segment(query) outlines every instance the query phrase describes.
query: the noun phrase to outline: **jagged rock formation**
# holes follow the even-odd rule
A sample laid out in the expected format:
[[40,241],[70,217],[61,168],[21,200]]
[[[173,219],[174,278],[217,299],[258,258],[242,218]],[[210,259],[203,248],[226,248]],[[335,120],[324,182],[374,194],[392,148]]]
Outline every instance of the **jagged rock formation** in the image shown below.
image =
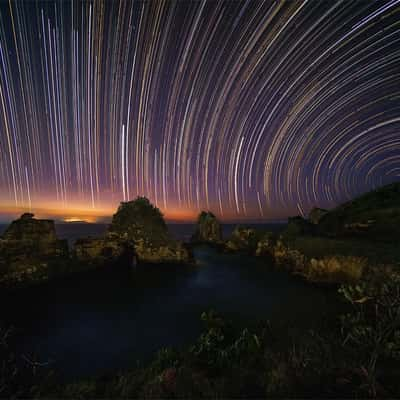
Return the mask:
[[268,232],[263,235],[257,243],[257,246],[255,254],[257,256],[271,256],[271,249],[275,246],[277,242],[277,238],[275,234],[271,232]]
[[188,250],[180,243],[172,239],[169,235],[167,227],[162,214],[159,209],[152,205],[148,199],[144,197],[139,197],[135,200],[121,203],[116,213],[113,217],[109,232],[119,236],[120,240],[127,240],[133,243],[134,249],[139,262],[151,262],[155,263],[168,262],[184,262],[190,260],[190,255]]
[[226,250],[231,251],[236,251],[254,254],[257,248],[258,242],[260,241],[262,234],[254,229],[242,226],[236,226],[230,237],[225,244]]
[[182,263],[190,261],[191,257],[189,252],[187,248],[180,242],[171,240],[163,245],[159,245],[155,246],[146,244],[145,240],[140,240],[136,241],[134,246],[139,262],[158,263]]
[[197,228],[195,233],[192,238],[192,242],[211,243],[220,243],[222,240],[222,233],[221,226],[219,222],[213,213],[209,212],[202,211],[199,215],[197,221]]
[[81,265],[89,267],[92,266],[108,266],[118,264],[127,265],[133,267],[136,265],[136,256],[134,246],[132,242],[124,240],[121,240],[119,236],[111,233],[108,233],[105,237],[99,238],[85,238],[79,239],[75,242],[73,254],[76,261],[80,262]]
[[328,212],[329,211],[321,208],[315,207],[310,211],[308,218],[309,222],[310,222],[315,225],[317,225],[320,221]]
[[352,256],[332,255],[327,255],[321,258],[308,257],[298,250],[290,248],[280,237],[277,240],[271,239],[259,241],[257,249],[256,255],[265,257],[266,256],[279,268],[285,269],[292,273],[302,276],[309,281],[324,283],[348,283],[357,282],[361,277],[367,265],[366,259]]
[[56,235],[54,221],[35,219],[33,214],[27,213],[22,215],[20,219],[13,221],[0,239],[0,284],[12,286],[20,284],[45,280],[51,276],[61,273],[67,268],[68,260],[68,245],[66,240],[59,240]]
[[40,281],[67,273],[102,266],[121,264],[133,266],[138,262],[187,262],[191,258],[188,249],[181,243],[171,239],[161,212],[145,198],[140,197],[133,201],[121,203],[117,212],[113,217],[112,223],[107,234],[100,238],[83,238],[76,241],[70,258],[67,240],[59,240],[56,235],[54,221],[35,219],[33,214],[23,214],[20,219],[12,222],[0,239],[0,285],[7,286],[12,286]]
[[142,240],[147,244],[153,246],[162,245],[169,241],[168,230],[161,211],[156,207],[152,205],[148,199],[144,197],[138,197],[137,199],[127,202],[121,202],[117,211],[113,216],[109,231],[134,242]]

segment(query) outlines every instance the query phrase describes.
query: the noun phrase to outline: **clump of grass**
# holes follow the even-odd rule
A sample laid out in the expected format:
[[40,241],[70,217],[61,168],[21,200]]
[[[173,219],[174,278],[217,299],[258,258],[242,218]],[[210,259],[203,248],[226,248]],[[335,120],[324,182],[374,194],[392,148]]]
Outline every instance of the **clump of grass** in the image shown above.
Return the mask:
[[360,281],[364,270],[367,265],[367,260],[363,258],[350,256],[327,256],[318,260],[313,257],[307,265],[306,274],[307,279],[314,281],[338,282],[349,283]]

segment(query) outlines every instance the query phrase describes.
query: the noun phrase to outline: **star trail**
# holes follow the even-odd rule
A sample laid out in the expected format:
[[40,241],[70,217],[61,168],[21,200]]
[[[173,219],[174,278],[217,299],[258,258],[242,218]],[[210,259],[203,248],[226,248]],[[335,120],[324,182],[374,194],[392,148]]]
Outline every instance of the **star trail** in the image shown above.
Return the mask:
[[84,215],[110,215],[119,202],[144,195],[161,208],[167,218],[192,219],[201,209],[210,209],[222,219],[272,219],[307,213],[312,206],[330,207],[372,188],[400,179],[400,0],[371,2],[367,1],[103,1],[4,1],[0,5],[0,212],[6,214],[27,210],[61,216]]

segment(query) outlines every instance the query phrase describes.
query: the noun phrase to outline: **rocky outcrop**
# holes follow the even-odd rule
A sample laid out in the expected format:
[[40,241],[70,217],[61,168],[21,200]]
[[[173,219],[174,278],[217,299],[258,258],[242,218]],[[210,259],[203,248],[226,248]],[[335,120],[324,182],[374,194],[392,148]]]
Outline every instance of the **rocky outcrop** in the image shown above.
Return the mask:
[[173,240],[170,236],[162,214],[159,209],[152,205],[148,199],[144,197],[139,197],[135,200],[121,203],[116,213],[113,217],[109,232],[113,234],[123,241],[128,241],[133,243],[135,253],[139,262],[149,262],[153,263],[174,262],[180,263],[190,261],[191,256],[187,248],[183,246],[180,242]]
[[59,240],[56,235],[54,221],[35,219],[33,214],[23,214],[20,219],[12,222],[0,239],[0,285],[7,286],[25,285],[31,283],[45,280],[75,271],[79,271],[96,267],[120,264],[134,266],[138,262],[167,263],[191,261],[191,255],[188,249],[181,243],[174,240],[169,236],[166,224],[160,211],[150,203],[148,199],[140,197],[133,201],[122,203],[114,216],[108,232],[102,238],[83,238],[76,241],[70,258],[67,240]]
[[258,243],[260,239],[260,234],[254,229],[242,226],[237,226],[234,230],[225,245],[227,251],[237,251],[246,253],[250,254],[254,254],[257,248]]
[[329,211],[321,208],[315,207],[310,211],[308,218],[309,222],[310,222],[315,225],[317,225],[321,220],[328,212]]
[[276,267],[283,269],[295,274],[299,275],[312,282],[329,283],[335,284],[340,283],[348,283],[357,282],[361,277],[367,265],[367,261],[363,258],[350,256],[325,256],[321,258],[312,258],[308,257],[298,250],[290,248],[280,237],[277,241],[262,239],[258,244],[256,254],[257,256],[268,257]]
[[271,256],[272,254],[272,250],[276,244],[277,243],[277,239],[276,235],[271,232],[266,232],[257,243],[257,246],[255,254],[257,256]]
[[273,257],[276,265],[280,267],[288,270],[294,273],[300,274],[305,271],[307,262],[306,257],[302,253],[295,249],[291,249],[287,246],[286,246],[282,240],[278,240],[276,244],[272,250]]
[[222,233],[221,226],[214,214],[210,212],[206,212],[202,211],[199,216],[197,222],[197,228],[195,233],[192,238],[192,242],[209,243],[220,243],[222,240]]
[[79,239],[75,242],[73,254],[75,260],[79,262],[83,266],[89,267],[94,266],[109,266],[119,264],[126,265],[132,267],[136,266],[137,258],[133,243],[125,240],[121,240],[119,236],[114,234],[109,233],[104,238],[85,238]]
[[26,213],[22,215],[20,219],[13,221],[0,239],[0,284],[8,286],[12,286],[41,281],[64,272],[68,266],[68,245],[66,240],[59,240],[56,235],[54,221],[35,219],[33,214]]
[[171,241],[162,245],[154,246],[150,246],[143,240],[139,240],[135,242],[134,248],[139,262],[152,263],[182,263],[190,261],[191,257],[188,249],[180,242],[175,241]]
[[163,245],[170,240],[166,223],[160,210],[149,202],[148,198],[143,197],[138,197],[137,199],[127,202],[121,202],[117,211],[113,216],[109,231],[131,241],[136,242],[142,239],[148,245],[154,246]]

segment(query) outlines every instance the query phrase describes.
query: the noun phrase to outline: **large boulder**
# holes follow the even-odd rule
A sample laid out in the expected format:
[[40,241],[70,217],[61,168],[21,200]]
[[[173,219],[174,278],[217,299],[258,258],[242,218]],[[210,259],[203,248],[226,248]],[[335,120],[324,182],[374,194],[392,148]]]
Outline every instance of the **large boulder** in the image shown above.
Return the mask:
[[328,212],[328,210],[316,207],[314,207],[310,212],[308,218],[309,222],[310,222],[315,225],[317,225],[320,221]]
[[195,233],[192,238],[192,242],[213,243],[220,243],[222,240],[222,233],[221,226],[219,222],[213,213],[209,212],[202,211],[198,217],[197,224],[197,228]]
[[109,232],[118,236],[122,240],[129,241],[133,243],[135,253],[139,262],[150,262],[154,263],[169,262],[185,262],[190,260],[190,255],[188,249],[181,244],[170,237],[166,223],[160,210],[149,202],[151,201],[144,197],[138,197],[137,199],[127,202],[122,202],[113,217],[112,222],[109,228]]
[[68,261],[68,245],[66,240],[59,240],[56,235],[54,221],[35,219],[33,214],[27,213],[11,223],[0,239],[0,284],[11,286],[45,280],[51,276],[64,272],[67,267]]
[[127,240],[123,240],[117,235],[108,232],[104,237],[96,238],[84,238],[78,239],[75,243],[73,253],[75,260],[85,267],[98,266],[109,266],[119,264],[133,267],[136,266],[136,255],[133,243]]
[[134,247],[139,261],[149,263],[182,263],[187,262],[191,260],[191,256],[188,249],[184,246],[181,242],[172,240],[162,245],[154,246],[148,246],[144,240],[137,240]]
[[266,232],[265,234],[261,236],[260,240],[257,242],[257,246],[255,254],[257,256],[272,256],[274,248],[277,242],[277,235],[271,232]]
[[255,254],[259,242],[262,236],[262,233],[254,229],[248,227],[242,226],[236,226],[234,230],[225,245],[227,251],[237,251],[246,253],[251,254]]
[[168,229],[161,212],[158,208],[151,204],[149,200],[145,197],[137,197],[135,200],[127,202],[121,202],[117,211],[113,216],[109,231],[120,235],[129,240],[135,241],[142,240],[148,245],[156,246],[163,245],[169,241]]

